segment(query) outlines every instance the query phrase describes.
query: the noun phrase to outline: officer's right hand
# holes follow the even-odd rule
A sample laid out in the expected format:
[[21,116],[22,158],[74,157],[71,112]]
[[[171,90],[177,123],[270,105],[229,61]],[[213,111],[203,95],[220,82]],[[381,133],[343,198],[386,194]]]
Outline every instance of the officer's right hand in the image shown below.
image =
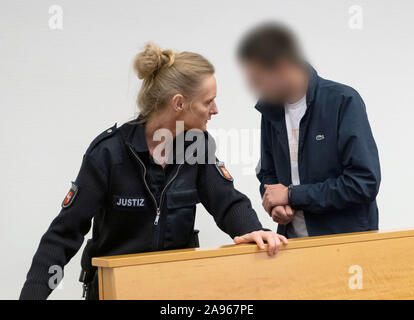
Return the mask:
[[279,250],[282,245],[282,243],[287,245],[288,241],[283,235],[280,235],[271,231],[258,230],[241,236],[236,236],[233,241],[237,244],[256,242],[257,246],[262,249],[265,249],[264,242],[265,240],[268,245],[267,251],[269,256],[275,255]]

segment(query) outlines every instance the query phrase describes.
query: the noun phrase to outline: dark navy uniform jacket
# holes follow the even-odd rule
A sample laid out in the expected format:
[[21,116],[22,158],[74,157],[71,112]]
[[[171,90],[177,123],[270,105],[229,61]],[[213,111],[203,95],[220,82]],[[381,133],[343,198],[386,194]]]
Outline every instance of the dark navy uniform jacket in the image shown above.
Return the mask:
[[[381,175],[377,148],[369,124],[364,103],[357,91],[348,86],[321,78],[311,66],[309,66],[310,81],[306,96],[307,110],[300,123],[298,154],[299,175],[301,184],[292,188],[290,203],[293,208],[303,210],[308,232],[310,236],[373,230],[378,229],[378,212],[376,197],[379,190]],[[261,183],[259,192],[264,193],[264,184],[275,184],[280,183],[286,186],[291,185],[290,155],[283,106],[270,104],[260,100],[255,108],[262,113],[261,128],[261,160],[258,167],[257,176]],[[286,235],[286,226],[278,225],[278,233]]]
[[[20,299],[45,299],[52,291],[47,284],[51,275],[48,271],[50,266],[57,265],[63,268],[80,248],[93,220],[93,237],[88,242],[82,257],[82,267],[87,270],[91,268],[91,257],[183,248],[194,246],[193,240],[196,204],[201,202],[213,217],[219,228],[232,237],[263,229],[261,224],[247,197],[235,189],[232,181],[221,174],[216,164],[190,164],[186,162],[175,161],[165,167],[165,185],[157,192],[148,184],[147,167],[149,154],[145,138],[145,125],[134,123],[125,124],[119,128],[113,127],[101,134],[92,142],[85,155],[78,175],[70,191],[62,204],[62,209],[42,238],[21,293]],[[207,140],[213,139],[207,133],[202,136]]]

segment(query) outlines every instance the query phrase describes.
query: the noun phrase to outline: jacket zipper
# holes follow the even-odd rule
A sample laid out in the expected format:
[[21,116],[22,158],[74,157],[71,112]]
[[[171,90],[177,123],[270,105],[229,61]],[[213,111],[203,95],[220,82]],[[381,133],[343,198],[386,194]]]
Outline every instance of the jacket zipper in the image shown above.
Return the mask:
[[154,222],[155,225],[159,224],[158,223],[159,218],[160,214],[160,209],[162,205],[163,201],[163,195],[167,188],[170,184],[177,176],[179,172],[179,171],[183,164],[179,164],[179,165],[174,175],[168,182],[164,187],[161,193],[160,200],[160,204],[158,209],[156,218]]
[[159,222],[163,200],[164,192],[165,192],[167,188],[171,183],[177,176],[181,167],[184,164],[180,164],[177,169],[174,175],[168,182],[164,187],[161,193],[160,199],[160,203],[158,206],[158,204],[155,197],[151,191],[147,183],[146,178],[146,173],[147,171],[145,165],[136,153],[134,149],[129,145],[130,146],[128,146],[134,156],[139,162],[141,165],[143,169],[143,179],[147,190],[151,196],[155,205],[156,209],[156,216],[153,224],[156,228],[156,242],[155,247],[156,249],[158,245],[159,229],[158,224]]
[[155,205],[156,209],[156,214],[157,212],[156,218],[154,222],[155,226],[156,224],[157,226],[160,213],[160,209],[157,202],[155,197],[151,191],[147,183],[146,178],[146,168],[144,164],[137,154],[136,153],[130,145],[129,148],[134,156],[139,162],[141,165],[143,169],[143,179],[147,190],[151,196]]

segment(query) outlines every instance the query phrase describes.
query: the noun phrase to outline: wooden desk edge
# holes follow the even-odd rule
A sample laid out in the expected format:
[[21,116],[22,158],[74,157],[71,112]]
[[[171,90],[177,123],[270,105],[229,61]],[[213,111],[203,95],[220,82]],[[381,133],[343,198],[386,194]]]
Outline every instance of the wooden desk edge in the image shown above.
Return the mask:
[[[92,259],[92,265],[98,267],[109,268],[136,265],[165,262],[216,257],[243,254],[248,254],[260,252],[265,250],[260,249],[254,244],[245,244],[241,245],[226,245],[215,248],[198,248],[163,251],[140,253],[123,255],[100,257],[96,257]],[[406,237],[414,237],[414,229],[409,230],[387,231],[373,231],[341,234],[295,239],[290,239],[288,245],[282,247],[282,250],[289,250],[301,248],[331,245],[367,241]]]

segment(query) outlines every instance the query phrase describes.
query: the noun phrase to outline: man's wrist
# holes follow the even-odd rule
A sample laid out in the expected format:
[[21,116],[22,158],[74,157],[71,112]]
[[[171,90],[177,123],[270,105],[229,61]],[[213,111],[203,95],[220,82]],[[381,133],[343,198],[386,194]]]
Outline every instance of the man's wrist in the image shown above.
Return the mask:
[[294,210],[303,210],[304,189],[305,185],[294,185],[290,184],[288,188],[288,203],[290,207]]
[[288,187],[288,205],[292,207],[292,201],[291,203],[292,195],[293,184],[290,184]]

